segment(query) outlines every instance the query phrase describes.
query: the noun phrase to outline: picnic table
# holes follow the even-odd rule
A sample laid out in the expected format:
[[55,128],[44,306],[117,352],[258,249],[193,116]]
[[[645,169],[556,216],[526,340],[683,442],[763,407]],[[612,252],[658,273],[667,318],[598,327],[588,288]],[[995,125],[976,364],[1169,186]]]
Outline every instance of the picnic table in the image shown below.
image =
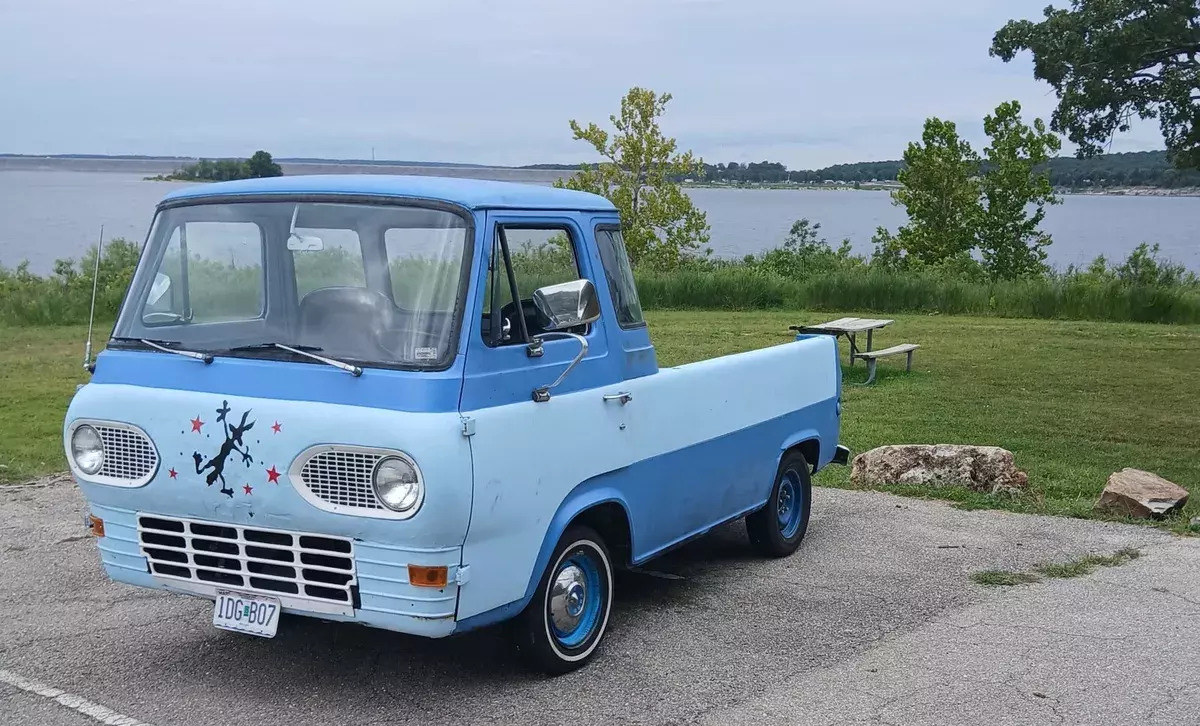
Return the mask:
[[828,322],[814,325],[796,326],[791,326],[790,329],[802,333],[823,333],[838,336],[845,335],[850,343],[850,365],[853,366],[855,359],[862,357],[856,343],[856,334],[866,331],[867,337],[865,353],[872,350],[874,330],[883,328],[895,321],[890,319],[877,319],[850,317],[845,317]]
[[[790,330],[802,333],[822,333],[837,336],[846,335],[850,346],[850,365],[853,366],[855,359],[863,359],[868,364],[868,377],[864,385],[868,385],[874,381],[876,370],[876,363],[878,358],[901,354],[907,354],[906,371],[911,371],[913,353],[920,345],[905,343],[879,350],[873,350],[873,332],[895,322],[890,319],[879,319],[846,317],[824,323],[813,325],[790,326]],[[864,330],[867,334],[866,349],[861,351],[857,348],[856,335]]]

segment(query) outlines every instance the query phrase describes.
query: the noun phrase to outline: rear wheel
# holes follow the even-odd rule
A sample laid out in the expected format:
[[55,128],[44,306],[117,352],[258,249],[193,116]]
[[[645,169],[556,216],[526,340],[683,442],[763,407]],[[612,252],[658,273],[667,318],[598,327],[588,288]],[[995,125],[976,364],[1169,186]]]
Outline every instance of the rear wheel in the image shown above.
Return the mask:
[[588,526],[574,525],[567,529],[554,551],[533,598],[515,623],[518,648],[529,667],[553,675],[569,672],[587,663],[595,652],[606,629],[611,609],[613,589],[613,570],[608,550],[600,536]]
[[803,455],[797,451],[786,453],[781,461],[770,497],[764,507],[746,517],[747,530],[752,546],[761,554],[771,557],[783,557],[792,554],[799,546],[807,530],[811,509],[811,492],[810,469]]

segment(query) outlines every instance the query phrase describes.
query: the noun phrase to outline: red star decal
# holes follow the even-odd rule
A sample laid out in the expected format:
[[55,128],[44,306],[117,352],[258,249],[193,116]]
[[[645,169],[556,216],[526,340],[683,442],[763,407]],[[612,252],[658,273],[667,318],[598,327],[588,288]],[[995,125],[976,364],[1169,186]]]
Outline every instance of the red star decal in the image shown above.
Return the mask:
[[177,478],[177,471],[172,468],[170,469],[169,470],[169,476],[172,480]]
[[271,428],[276,433],[280,433],[282,428],[281,424],[277,421],[275,421],[275,422]]
[[243,487],[245,494],[249,495],[251,494],[253,489],[249,484],[245,484]]
[[202,426],[206,423],[202,421],[198,415],[196,418],[191,420],[192,432],[200,432]]
[[271,468],[267,470],[268,482],[271,483],[278,483],[279,474],[273,465]]

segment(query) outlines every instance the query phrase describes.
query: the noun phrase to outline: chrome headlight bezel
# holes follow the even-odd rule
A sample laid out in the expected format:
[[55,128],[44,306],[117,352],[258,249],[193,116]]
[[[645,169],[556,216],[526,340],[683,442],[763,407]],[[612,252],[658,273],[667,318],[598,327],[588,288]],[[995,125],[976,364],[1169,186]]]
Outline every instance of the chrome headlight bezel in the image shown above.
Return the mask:
[[[129,423],[109,420],[86,418],[80,418],[72,421],[66,430],[63,442],[65,457],[72,475],[79,481],[94,484],[126,488],[137,488],[145,486],[154,479],[161,467],[161,458],[155,442],[142,428]],[[146,467],[144,473],[136,479],[110,475],[100,472],[111,471],[113,453],[105,441],[104,429],[111,431],[125,432],[141,440],[140,446],[144,447]],[[74,433],[84,426],[93,428],[101,439],[104,453],[101,467],[94,473],[82,468],[76,460],[73,450]],[[118,466],[118,471],[123,468]]]
[[[424,495],[424,486],[420,472],[412,458],[399,452],[385,457],[377,462],[371,474],[372,488],[379,503],[390,511],[410,517],[422,506]],[[389,502],[389,497],[385,495],[384,488],[389,486],[404,486],[408,490],[395,505]],[[393,478],[389,481],[384,481],[382,477],[389,476],[388,471]],[[412,481],[403,481],[410,478]]]
[[[289,465],[288,477],[296,492],[313,507],[326,512],[373,519],[399,521],[410,519],[422,509],[425,497],[425,484],[424,473],[413,457],[399,449],[351,444],[315,444],[300,452]],[[397,511],[384,505],[375,489],[375,475],[380,462],[395,457],[400,458],[410,465],[416,473],[420,486],[420,492],[416,503],[407,510]],[[358,468],[363,458],[371,458],[370,465],[364,470]],[[360,498],[364,495],[370,499],[369,507]],[[334,475],[350,475],[343,479]]]
[[[96,427],[90,424],[84,423],[73,428],[69,441],[70,458],[75,467],[88,476],[95,476],[103,469],[105,456],[103,439]],[[98,455],[91,466],[82,458],[89,455]],[[81,442],[81,438],[89,436],[95,439],[89,442]]]

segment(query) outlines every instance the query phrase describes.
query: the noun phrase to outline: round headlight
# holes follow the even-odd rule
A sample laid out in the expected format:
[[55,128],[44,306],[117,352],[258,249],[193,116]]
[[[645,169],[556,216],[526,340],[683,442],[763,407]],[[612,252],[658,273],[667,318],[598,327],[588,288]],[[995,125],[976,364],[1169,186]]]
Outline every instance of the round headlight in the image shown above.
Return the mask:
[[76,428],[72,435],[71,444],[72,456],[77,467],[86,474],[93,475],[99,472],[102,468],[104,459],[103,442],[98,432],[94,427],[84,424]]
[[379,462],[375,469],[373,480],[375,493],[384,506],[394,511],[405,512],[412,509],[420,501],[422,486],[416,468],[406,460],[396,457],[388,457]]

